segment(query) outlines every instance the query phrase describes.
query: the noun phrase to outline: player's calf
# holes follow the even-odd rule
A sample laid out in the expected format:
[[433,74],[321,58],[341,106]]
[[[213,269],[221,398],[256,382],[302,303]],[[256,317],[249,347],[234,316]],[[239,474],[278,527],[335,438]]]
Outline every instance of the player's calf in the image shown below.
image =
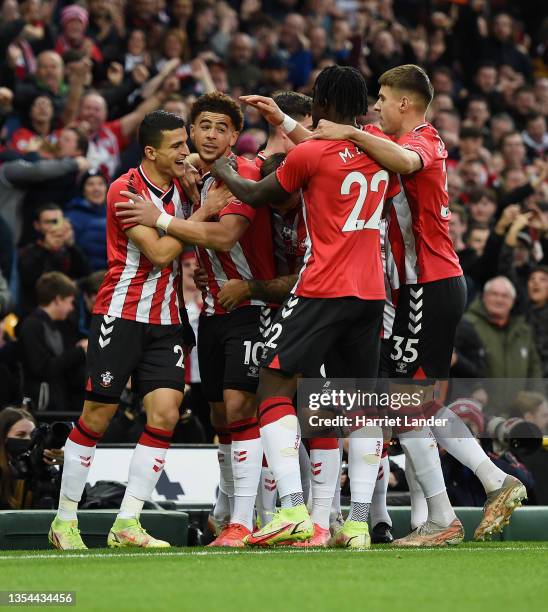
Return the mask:
[[[130,464],[127,488],[116,520],[109,534],[107,542],[109,546],[165,547],[170,544],[155,539],[148,535],[140,525],[139,518],[145,501],[149,500],[164,468],[166,455],[170,445],[179,405],[182,400],[182,392],[170,389],[158,389],[147,394],[144,399],[144,405],[147,412],[147,424],[135,448]],[[151,424],[167,426],[171,429],[163,429]]]
[[[81,549],[85,547],[77,527],[77,508],[83,492],[94,457],[96,446],[117,408],[116,404],[99,404],[86,401],[82,415],[69,435],[64,450],[64,462],[60,493],[59,505],[57,514],[50,528],[48,539],[53,546],[62,550]],[[92,425],[98,428],[92,430]]]

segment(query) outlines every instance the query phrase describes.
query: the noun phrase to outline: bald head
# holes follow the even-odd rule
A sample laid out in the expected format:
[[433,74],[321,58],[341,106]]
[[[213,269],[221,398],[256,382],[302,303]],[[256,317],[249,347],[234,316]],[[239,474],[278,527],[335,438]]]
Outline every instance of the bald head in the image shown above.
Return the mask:
[[235,33],[231,39],[230,44],[230,59],[237,64],[242,66],[249,63],[251,61],[253,53],[253,42],[250,36],[244,33]]
[[79,119],[88,123],[90,127],[91,134],[97,133],[106,120],[108,115],[106,102],[103,96],[96,92],[88,92],[82,99],[80,108]]
[[58,93],[63,79],[63,74],[64,66],[62,57],[56,51],[43,51],[37,57],[36,79],[41,82],[54,93]]

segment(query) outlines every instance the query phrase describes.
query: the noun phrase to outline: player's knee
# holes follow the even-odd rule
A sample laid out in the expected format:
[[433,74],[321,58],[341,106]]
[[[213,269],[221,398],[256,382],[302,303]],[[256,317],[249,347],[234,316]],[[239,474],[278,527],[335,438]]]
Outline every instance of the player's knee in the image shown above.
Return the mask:
[[175,402],[166,403],[160,406],[155,407],[151,414],[149,414],[149,425],[156,428],[172,431],[175,427],[179,419],[179,403]]
[[248,393],[241,391],[230,391],[229,393],[225,392],[225,402],[227,419],[229,423],[253,417],[256,413],[255,397],[254,394]]
[[101,434],[105,432],[117,408],[117,404],[100,404],[100,403],[85,401],[81,417],[84,425],[93,431]]

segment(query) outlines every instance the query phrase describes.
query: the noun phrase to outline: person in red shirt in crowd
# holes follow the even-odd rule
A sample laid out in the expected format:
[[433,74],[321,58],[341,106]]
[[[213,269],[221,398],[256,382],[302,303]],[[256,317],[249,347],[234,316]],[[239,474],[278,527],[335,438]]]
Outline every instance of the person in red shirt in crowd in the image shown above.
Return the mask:
[[76,51],[81,51],[92,60],[99,64],[103,61],[103,56],[100,50],[91,38],[86,36],[86,32],[89,20],[88,11],[75,3],[64,8],[61,12],[61,24],[62,32],[56,41],[55,49],[61,56],[69,50]]
[[30,108],[28,119],[23,126],[14,131],[10,140],[9,147],[21,153],[26,153],[37,149],[41,143],[45,142],[51,145],[55,139],[53,129],[54,113],[54,109],[52,101],[50,97],[46,95],[38,95],[34,100]]
[[145,100],[133,111],[118,119],[107,121],[108,111],[106,100],[99,92],[89,91],[81,98],[78,120],[87,124],[90,139],[87,157],[93,169],[98,171],[109,180],[113,175],[120,161],[120,153],[129,143],[131,137],[146,114],[154,110],[160,106],[163,100],[162,93],[158,92]]

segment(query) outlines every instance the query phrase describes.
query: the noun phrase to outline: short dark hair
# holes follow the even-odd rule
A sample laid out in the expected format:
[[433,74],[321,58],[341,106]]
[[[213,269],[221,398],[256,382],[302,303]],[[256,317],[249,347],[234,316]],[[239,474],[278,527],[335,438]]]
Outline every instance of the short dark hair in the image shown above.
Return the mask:
[[332,65],[325,68],[319,73],[314,84],[313,93],[313,101],[323,108],[333,108],[341,117],[354,117],[367,114],[368,108],[368,95],[366,82],[364,77],[357,69],[347,66]]
[[537,111],[532,111],[534,112],[529,113],[526,118],[526,124],[529,124],[530,122],[535,121],[540,118],[545,118],[545,116],[541,113]]
[[261,178],[264,178],[277,170],[278,167],[282,164],[286,157],[286,153],[275,153],[265,159],[260,169]]
[[466,139],[474,139],[483,138],[483,134],[481,130],[477,128],[470,126],[466,126],[461,128],[460,134],[459,136],[461,140]]
[[496,193],[493,189],[486,187],[472,189],[469,195],[469,201],[471,205],[478,202],[485,197],[489,200],[497,204],[498,200]]
[[522,85],[516,89],[513,96],[514,100],[516,98],[515,97],[521,93],[533,93],[534,95],[534,89],[529,85]]
[[517,135],[523,140],[521,133],[517,130],[513,130],[509,132],[508,132],[502,136],[499,142],[499,148],[502,152],[502,150],[505,145],[506,140],[511,137],[513,137]]
[[[292,91],[285,91],[276,93],[272,96],[281,111],[292,118],[297,121],[301,121],[306,117],[311,115],[312,111],[312,98],[304,94]],[[269,125],[269,132],[271,134],[276,132],[276,127]]]
[[539,272],[544,274],[548,277],[548,265],[538,265],[531,269],[529,273],[528,277],[529,279],[532,274]]
[[452,214],[457,214],[460,220],[463,224],[467,225],[468,221],[468,214],[466,208],[462,205],[458,203],[450,203],[450,209]]
[[190,122],[194,124],[198,116],[203,112],[210,112],[222,114],[229,117],[236,131],[241,131],[243,124],[243,114],[239,105],[232,97],[218,91],[202,95],[196,100],[192,106],[190,114]]
[[85,52],[73,49],[69,49],[63,53],[62,57],[65,67],[71,63],[78,62],[82,60],[87,57]]
[[62,210],[62,209],[58,204],[51,202],[43,204],[36,209],[34,215],[34,219],[35,221],[39,221],[41,216],[43,212],[50,211]]
[[81,289],[85,294],[90,295],[97,294],[106,274],[106,270],[98,270],[85,277],[80,284]]
[[440,65],[432,69],[432,76],[436,75],[437,74],[442,74],[448,77],[453,80],[454,76],[453,72],[449,67],[444,65]]
[[489,109],[489,103],[486,97],[482,95],[478,94],[472,94],[474,95],[470,95],[466,103],[466,108],[468,108],[472,102],[480,102],[484,103]]
[[156,110],[146,115],[141,123],[138,132],[138,142],[143,155],[146,146],[150,146],[157,148],[161,145],[164,131],[172,131],[177,129],[181,129],[185,127],[185,123],[183,118],[173,113],[162,110]]
[[379,79],[379,85],[393,88],[414,93],[418,95],[424,102],[425,107],[428,107],[433,98],[434,90],[429,78],[425,71],[419,66],[412,64],[405,64],[391,69],[383,73]]
[[494,61],[490,60],[482,60],[482,61],[478,63],[475,73],[477,75],[480,70],[484,68],[492,68],[498,70],[498,66]]
[[77,294],[77,288],[75,283],[67,276],[60,272],[55,271],[42,274],[36,282],[36,292],[37,302],[39,306],[47,306],[53,302],[57,297],[65,298],[69,296],[73,296]]
[[298,121],[303,119],[307,116],[311,115],[312,109],[312,98],[304,94],[292,91],[284,91],[273,94],[273,99],[283,112]]
[[80,152],[81,150],[82,156],[86,156],[88,152],[89,144],[89,140],[87,136],[82,129],[73,126],[64,128],[75,133],[77,137],[77,147]]

